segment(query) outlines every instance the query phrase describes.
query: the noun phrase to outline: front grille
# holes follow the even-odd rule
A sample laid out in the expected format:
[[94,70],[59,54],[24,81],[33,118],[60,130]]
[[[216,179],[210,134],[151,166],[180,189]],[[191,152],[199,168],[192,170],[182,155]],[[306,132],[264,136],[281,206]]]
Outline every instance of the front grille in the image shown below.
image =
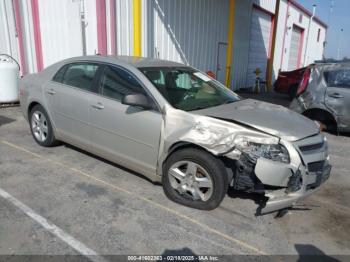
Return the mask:
[[322,174],[324,168],[325,162],[326,161],[318,161],[320,162],[309,163],[308,166],[308,171],[311,173],[320,173]]
[[299,148],[302,152],[306,152],[320,149],[324,146],[324,142],[319,143],[310,145],[300,146]]

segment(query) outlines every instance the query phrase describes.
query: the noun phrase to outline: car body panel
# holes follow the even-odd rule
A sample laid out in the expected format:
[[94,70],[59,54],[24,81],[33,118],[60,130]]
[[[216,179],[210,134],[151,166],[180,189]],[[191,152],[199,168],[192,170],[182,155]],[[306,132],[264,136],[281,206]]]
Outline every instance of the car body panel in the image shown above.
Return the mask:
[[[290,141],[295,141],[304,138],[304,137],[314,135],[319,133],[319,129],[315,124],[305,117],[298,114],[284,107],[250,99],[246,99],[233,103],[193,112],[196,113],[228,120],[232,120],[255,128],[262,131]],[[293,129],[290,125],[290,121],[293,121]]]
[[[117,159],[122,163],[132,167],[137,167],[137,170],[146,170],[147,173],[156,174],[156,170],[159,145],[160,133],[163,118],[161,113],[153,110],[145,110],[135,107],[124,105],[119,101],[103,97],[95,94],[91,100],[91,105],[89,109],[91,122],[90,131],[93,150],[98,152],[106,156],[110,155],[113,159]],[[100,105],[104,108],[96,108],[92,105]]]
[[338,131],[343,132],[350,132],[350,88],[343,88],[328,86],[324,76],[325,72],[333,70],[339,70],[343,69],[350,70],[350,63],[335,63],[333,64],[316,64],[311,66],[312,70],[310,80],[306,91],[292,101],[289,108],[299,113],[304,114],[308,111],[313,110],[322,110],[331,114],[337,123]]
[[[290,158],[290,164],[283,164],[260,159],[255,167],[255,173],[263,184],[275,186],[286,187],[290,178],[301,169],[303,177],[308,175],[307,168],[303,153],[298,150],[298,142],[302,143],[309,137],[316,137],[320,141],[322,136],[314,123],[285,108],[252,100],[246,100],[202,110],[187,112],[173,108],[141,71],[136,68],[167,66],[165,67],[186,67],[177,63],[147,58],[87,56],[68,59],[53,65],[36,75],[25,76],[21,84],[21,104],[24,116],[28,119],[28,108],[32,102],[40,103],[49,114],[57,138],[70,143],[109,160],[118,163],[144,175],[153,181],[160,181],[163,170],[163,164],[177,145],[190,145],[198,147],[218,157],[226,158],[235,161],[240,159],[242,152],[236,148],[237,141],[248,138],[250,142],[273,145],[282,144],[287,148]],[[136,107],[123,105],[119,102],[101,95],[82,91],[77,93],[73,90],[66,91],[62,84],[54,85],[51,80],[57,71],[65,64],[85,61],[121,67],[131,73],[143,86],[155,103],[157,108],[153,110],[143,110]],[[279,208],[286,207],[293,204],[306,194],[307,181],[303,183],[305,191],[299,190],[297,195],[286,192],[278,196],[279,205],[271,201],[277,199],[276,191],[268,194],[271,199],[266,206],[270,211],[275,205]],[[45,92],[53,88],[57,89],[62,88],[62,98],[57,101],[52,100]],[[328,155],[326,147],[322,152],[313,152],[310,159],[317,161],[326,161]],[[84,137],[89,136],[89,142],[63,132],[67,128],[72,132],[81,131]],[[62,123],[58,120],[56,112],[69,117]],[[76,96],[83,96],[83,102],[75,103]],[[77,106],[83,111],[73,112]],[[101,108],[93,107],[100,104]],[[55,111],[58,102],[59,109]]]
[[[53,120],[55,123],[57,136],[75,141],[80,144],[85,144],[86,146],[90,146],[91,135],[90,134],[90,120],[89,109],[93,95],[93,93],[69,86],[51,81],[50,81],[44,86],[43,91],[47,101],[50,101],[48,108],[53,116]],[[50,94],[50,92],[54,92],[54,94]]]
[[302,68],[292,71],[288,71],[280,72],[277,79],[274,84],[274,88],[276,92],[283,93],[289,93],[290,89],[293,85],[298,85],[300,82],[302,78],[306,68]]

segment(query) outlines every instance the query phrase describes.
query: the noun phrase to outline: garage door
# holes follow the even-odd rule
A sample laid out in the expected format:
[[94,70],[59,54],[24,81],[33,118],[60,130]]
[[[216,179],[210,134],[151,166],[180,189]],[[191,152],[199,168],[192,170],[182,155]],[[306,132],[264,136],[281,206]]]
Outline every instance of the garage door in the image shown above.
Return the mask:
[[250,32],[249,55],[248,68],[246,80],[246,86],[251,87],[255,85],[256,76],[254,72],[258,67],[262,72],[260,76],[265,81],[266,75],[267,61],[268,57],[270,41],[270,35],[272,27],[272,16],[258,9],[254,8],[252,14],[252,19]]
[[295,26],[293,26],[291,42],[290,48],[289,61],[288,70],[291,71],[296,69],[299,68],[300,64],[299,66],[301,56],[302,34],[302,29],[299,28]]

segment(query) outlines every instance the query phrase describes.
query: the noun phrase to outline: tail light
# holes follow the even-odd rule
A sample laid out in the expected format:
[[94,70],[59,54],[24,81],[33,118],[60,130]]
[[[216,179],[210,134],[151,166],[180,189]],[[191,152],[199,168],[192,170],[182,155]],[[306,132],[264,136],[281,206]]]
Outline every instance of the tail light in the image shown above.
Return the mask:
[[310,78],[311,74],[311,69],[309,68],[307,68],[299,85],[297,92],[297,96],[298,96],[305,92],[309,83]]

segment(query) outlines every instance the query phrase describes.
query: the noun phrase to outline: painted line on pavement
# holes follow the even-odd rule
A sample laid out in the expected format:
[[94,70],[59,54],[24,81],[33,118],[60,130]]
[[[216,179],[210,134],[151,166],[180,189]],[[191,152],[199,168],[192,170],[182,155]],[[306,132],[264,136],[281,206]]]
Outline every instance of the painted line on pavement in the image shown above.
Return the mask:
[[94,251],[81,242],[76,239],[72,236],[64,231],[60,228],[42,216],[38,214],[32,209],[2,189],[0,187],[0,196],[18,208],[28,216],[38,223],[45,229],[53,235],[59,238],[69,246],[78,252],[82,255],[93,261],[106,261],[99,255]]

